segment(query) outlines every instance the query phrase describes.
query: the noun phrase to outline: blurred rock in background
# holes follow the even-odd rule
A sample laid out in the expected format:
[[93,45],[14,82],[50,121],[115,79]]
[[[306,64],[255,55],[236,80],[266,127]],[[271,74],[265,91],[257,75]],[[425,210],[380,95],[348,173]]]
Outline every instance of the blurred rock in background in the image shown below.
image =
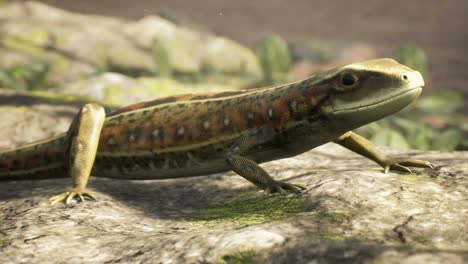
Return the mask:
[[[0,11],[0,55],[0,69],[10,69],[16,65],[33,61],[47,62],[49,67],[48,82],[56,86],[61,84],[86,78],[101,72],[111,71],[133,76],[160,76],[160,69],[170,67],[173,78],[187,81],[228,83],[239,87],[246,87],[258,82],[262,77],[261,69],[255,54],[249,49],[230,40],[204,32],[198,32],[178,26],[167,20],[156,16],[148,16],[138,21],[134,22],[109,17],[85,15],[68,12],[36,2],[15,2],[2,5]],[[164,65],[158,65],[153,53],[155,39],[164,44],[164,49],[161,53],[161,47],[157,52],[167,57]]]

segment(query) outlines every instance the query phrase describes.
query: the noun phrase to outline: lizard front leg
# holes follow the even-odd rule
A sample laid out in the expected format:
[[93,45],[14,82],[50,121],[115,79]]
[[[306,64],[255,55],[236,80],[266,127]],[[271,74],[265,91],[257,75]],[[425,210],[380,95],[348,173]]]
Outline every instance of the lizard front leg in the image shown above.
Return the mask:
[[74,197],[79,197],[82,202],[85,196],[95,200],[93,195],[85,190],[95,159],[101,132],[105,118],[105,111],[100,105],[94,104],[86,104],[81,109],[72,123],[66,135],[67,139],[65,144],[69,163],[69,173],[73,180],[73,188],[70,190],[55,196],[49,199],[52,204],[64,201],[68,205]]
[[388,157],[377,149],[375,145],[363,137],[353,132],[349,131],[338,138],[338,139],[334,141],[342,146],[347,148],[352,151],[370,159],[374,161],[384,168],[384,172],[386,173],[390,170],[394,170],[412,173],[409,167],[432,168],[434,167],[429,161],[410,159],[393,159]]
[[241,176],[265,191],[267,193],[271,193],[278,192],[285,195],[286,191],[287,190],[299,193],[306,188],[302,185],[292,184],[274,180],[268,173],[252,160],[242,156],[244,154],[254,147],[273,139],[275,135],[274,129],[268,126],[264,126],[248,134],[241,136],[231,147],[227,152],[226,159],[232,170]]

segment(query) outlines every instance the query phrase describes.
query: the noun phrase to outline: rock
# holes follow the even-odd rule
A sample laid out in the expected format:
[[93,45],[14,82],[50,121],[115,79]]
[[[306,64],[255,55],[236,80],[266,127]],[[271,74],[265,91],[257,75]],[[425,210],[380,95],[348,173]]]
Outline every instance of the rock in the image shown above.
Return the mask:
[[[0,60],[0,67],[4,68],[26,60],[37,59],[53,61],[50,80],[58,84],[78,80],[101,71],[111,70],[136,76],[157,74],[158,69],[151,52],[153,39],[158,38],[166,43],[169,57],[175,76],[200,76],[208,80],[215,79],[227,80],[242,86],[248,86],[261,80],[262,73],[257,58],[249,49],[227,39],[177,26],[168,20],[155,16],[149,16],[135,22],[100,16],[83,15],[69,12],[45,5],[38,2],[15,2],[2,5],[0,12],[0,56],[7,59]],[[24,56],[16,56],[17,52]]]
[[[262,165],[274,178],[305,185],[308,189],[299,196],[266,196],[245,180],[231,172],[193,178],[146,181],[131,181],[91,178],[88,189],[96,194],[98,200],[67,206],[63,205],[49,206],[47,198],[71,187],[71,179],[12,182],[0,182],[0,263],[63,263],[103,262],[192,263],[247,262],[272,263],[464,263],[468,257],[468,163],[468,152],[403,151],[394,149],[382,149],[387,153],[397,157],[408,157],[431,160],[436,166],[435,170],[417,170],[415,174],[385,173],[374,163],[334,144],[328,144],[293,158],[266,163]],[[56,101],[52,103],[24,95],[0,91],[0,110],[2,147],[13,146],[66,130],[66,122],[56,125],[57,116],[69,122],[78,108],[78,104]],[[31,105],[17,111],[5,110],[21,102]]]
[[80,96],[85,96],[102,102],[109,105],[123,106],[143,101],[153,100],[158,97],[161,97],[187,93],[198,93],[237,90],[239,89],[230,86],[205,83],[195,84],[184,84],[172,79],[166,78],[147,77],[133,78],[117,73],[103,73],[103,74],[67,84],[60,87],[49,89],[50,92],[57,92]]

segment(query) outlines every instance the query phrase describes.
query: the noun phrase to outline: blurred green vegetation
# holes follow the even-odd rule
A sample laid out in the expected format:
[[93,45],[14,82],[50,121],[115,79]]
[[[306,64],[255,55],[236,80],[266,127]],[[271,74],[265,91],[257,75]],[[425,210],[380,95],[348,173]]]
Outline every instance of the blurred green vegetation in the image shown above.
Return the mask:
[[289,48],[287,44],[281,37],[274,35],[268,36],[259,41],[256,48],[256,53],[261,65],[263,69],[264,77],[264,84],[272,84],[276,81],[284,79],[286,75],[290,69],[291,65],[291,56]]
[[358,129],[359,133],[377,144],[401,148],[408,148],[426,150],[468,150],[468,119],[456,111],[463,105],[463,95],[459,92],[452,90],[446,89],[434,92],[427,96],[417,100],[416,102],[399,112],[383,119]]
[[169,78],[172,76],[173,69],[170,60],[169,54],[169,50],[166,45],[167,45],[163,40],[155,38],[152,43],[152,51],[153,59],[158,68],[158,72],[160,76],[164,77]]
[[[452,89],[439,89],[430,94],[419,99],[414,103],[401,111],[382,120],[370,124],[359,129],[358,132],[372,141],[377,144],[401,148],[408,148],[426,150],[468,150],[468,119],[458,111],[464,103],[463,94]],[[426,79],[429,74],[427,62],[427,56],[423,50],[411,44],[406,44],[396,50],[393,57],[401,63],[421,72]]]
[[48,87],[49,84],[47,76],[51,66],[50,62],[42,60],[32,60],[28,62],[17,64],[10,68],[4,70],[0,68],[0,87],[5,88],[9,88],[17,90],[43,90]]
[[399,62],[411,68],[420,72],[424,78],[428,78],[428,67],[427,56],[425,52],[420,48],[412,44],[404,44],[397,49],[393,54],[393,58]]

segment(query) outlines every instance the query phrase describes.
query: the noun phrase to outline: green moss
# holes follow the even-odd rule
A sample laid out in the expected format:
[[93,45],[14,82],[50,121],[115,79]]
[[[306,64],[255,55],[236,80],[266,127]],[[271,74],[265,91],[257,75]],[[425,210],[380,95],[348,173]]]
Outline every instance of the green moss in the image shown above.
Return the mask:
[[19,52],[23,52],[27,54],[31,55],[35,57],[40,57],[44,55],[45,51],[42,49],[36,46],[21,39],[15,37],[9,36],[4,36],[0,38],[0,44],[1,44],[6,47],[14,50]]
[[342,223],[347,219],[346,215],[339,213],[326,213],[322,215],[322,218],[330,222],[338,223]]
[[60,45],[66,43],[72,38],[73,34],[73,32],[62,31],[64,32],[59,32],[54,35],[54,38],[55,44]]
[[243,251],[240,251],[236,253],[232,254],[228,254],[221,257],[220,264],[253,264],[257,263],[255,260],[257,253],[253,250],[247,250]]
[[51,65],[51,75],[54,74],[59,75],[63,75],[73,67],[73,62],[63,57],[57,56],[56,55],[53,59],[53,63]]
[[339,241],[345,241],[346,239],[346,237],[340,235],[326,234],[327,235],[323,235],[322,238],[326,240]]
[[104,45],[100,45],[98,44],[95,48],[95,55],[96,61],[97,61],[101,71],[104,72],[110,71],[109,70],[109,62],[107,56],[107,51],[105,46]]
[[49,41],[49,32],[45,29],[42,27],[36,27],[38,28],[34,28],[29,31],[26,36],[27,37],[27,41],[32,43],[33,44],[38,46],[42,46],[48,43]]
[[176,94],[181,94],[193,92],[193,91],[190,87],[180,83],[172,79],[166,78],[139,78],[140,83],[147,89],[151,92],[149,93],[159,97],[170,96]]
[[336,241],[344,241],[348,239],[341,234],[337,234],[337,227],[341,226],[348,220],[348,216],[344,214],[340,213],[330,212],[323,212],[317,215],[317,219],[320,223],[321,221],[320,236],[322,239]]
[[193,93],[198,93],[222,91],[232,91],[238,90],[233,87],[228,86],[224,85],[206,84],[195,84],[187,85],[169,78],[145,78],[143,77],[138,79],[139,83],[141,83],[143,87],[141,88],[147,89],[149,92],[151,94],[158,97],[170,96],[178,94]]
[[423,237],[416,237],[414,240],[418,243],[424,245],[424,246],[428,246],[431,245],[431,240],[429,238]]
[[19,112],[19,113],[27,111],[29,108],[26,106],[7,106],[9,107],[5,107],[5,111],[12,112]]
[[189,220],[191,222],[212,225],[219,224],[225,222],[233,222],[240,225],[252,225],[270,221],[283,219],[295,216],[296,214],[300,212],[301,205],[301,201],[299,197],[288,197],[277,195],[257,195],[253,192],[245,192],[236,197],[227,200],[203,211],[198,216],[193,219]]
[[200,69],[200,62],[198,58],[200,50],[196,47],[194,48],[193,44],[197,44],[197,40],[191,38],[183,34],[176,34],[170,38],[164,38],[165,45],[168,49],[169,60],[172,68],[175,72],[189,74],[197,74]]
[[419,176],[415,174],[411,173],[412,174],[404,174],[399,176],[400,181],[401,180],[408,181],[416,181],[422,176]]
[[5,238],[0,238],[0,248],[7,246],[9,244],[9,240]]
[[115,105],[120,105],[122,100],[121,100],[124,95],[123,91],[121,87],[117,85],[109,85],[105,87],[104,88],[104,101],[108,104]]
[[47,101],[54,102],[75,103],[84,103],[95,102],[102,105],[108,105],[89,97],[72,95],[68,94],[52,93],[44,91],[33,91],[26,94],[43,99]]

